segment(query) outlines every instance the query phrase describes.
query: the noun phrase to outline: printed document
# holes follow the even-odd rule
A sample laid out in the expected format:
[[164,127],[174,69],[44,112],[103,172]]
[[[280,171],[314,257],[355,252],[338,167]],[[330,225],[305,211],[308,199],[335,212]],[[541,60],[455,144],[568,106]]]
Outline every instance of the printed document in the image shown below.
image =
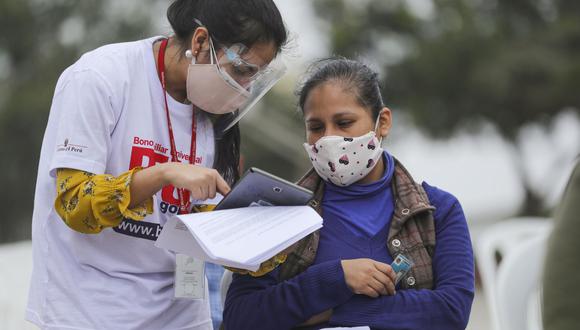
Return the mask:
[[174,216],[165,224],[155,246],[188,255],[206,261],[226,266],[245,269],[255,271],[259,269],[260,264],[276,255],[311,233],[322,227],[322,219],[315,210],[308,206],[264,206],[241,208]]

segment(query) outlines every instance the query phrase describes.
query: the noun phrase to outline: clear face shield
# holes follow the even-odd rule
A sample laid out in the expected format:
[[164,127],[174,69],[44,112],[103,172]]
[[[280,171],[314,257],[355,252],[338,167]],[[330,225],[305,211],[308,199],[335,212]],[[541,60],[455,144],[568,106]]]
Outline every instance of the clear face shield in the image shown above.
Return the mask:
[[[263,58],[264,54],[270,53],[270,49],[264,49],[260,46],[249,48],[240,44],[225,46],[210,37],[210,64],[198,64],[192,62],[188,76],[189,83],[195,83],[195,86],[188,87],[188,94],[191,90],[190,101],[207,112],[219,115],[216,121],[216,133],[223,134],[243,118],[252,108],[282,77],[286,72],[286,66],[279,56],[271,60]],[[212,73],[208,73],[210,69]]]
[[[232,103],[230,103],[236,105],[227,121],[222,120],[223,132],[227,131],[243,118],[253,107],[285,74],[287,69],[285,63],[277,56],[268,63],[262,59],[251,50],[240,44],[236,44],[229,47],[220,47],[223,53],[217,60],[218,69],[224,80],[235,88],[246,92],[235,98]],[[211,42],[210,47],[213,47],[213,42]]]

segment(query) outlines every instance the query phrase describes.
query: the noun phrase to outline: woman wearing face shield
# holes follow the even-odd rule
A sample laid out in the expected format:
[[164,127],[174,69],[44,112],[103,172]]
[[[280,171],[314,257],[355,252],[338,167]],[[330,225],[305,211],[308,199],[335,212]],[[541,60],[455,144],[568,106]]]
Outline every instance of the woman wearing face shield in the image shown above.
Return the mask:
[[[176,255],[153,245],[167,219],[175,214],[192,212],[192,205],[228,192],[238,176],[240,137],[237,121],[285,72],[277,57],[286,41],[287,34],[280,14],[272,0],[175,0],[166,13],[174,33],[169,37],[155,37],[138,41],[104,46],[85,54],[62,74],[57,84],[42,147],[36,190],[32,230],[34,267],[27,310],[27,319],[45,329],[211,329],[208,298],[194,299],[176,298]],[[203,288],[203,277],[196,282]]]
[[339,58],[316,62],[299,93],[299,106],[303,113],[306,130],[305,150],[313,167],[298,183],[313,191],[315,208],[323,218],[323,228],[300,241],[284,263],[264,276],[258,278],[235,273],[225,301],[224,322],[226,329],[319,329],[331,327],[369,326],[373,329],[431,329],[452,330],[466,328],[474,293],[474,270],[472,249],[465,216],[457,199],[447,192],[425,183],[417,184],[402,164],[380,145],[391,129],[391,112],[383,103],[376,73],[360,62]]

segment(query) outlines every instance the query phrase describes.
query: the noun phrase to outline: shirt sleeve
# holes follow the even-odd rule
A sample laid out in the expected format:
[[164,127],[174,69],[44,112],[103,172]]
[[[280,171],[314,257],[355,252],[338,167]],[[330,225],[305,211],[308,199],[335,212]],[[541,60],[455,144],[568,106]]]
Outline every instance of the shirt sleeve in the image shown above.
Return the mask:
[[88,234],[95,234],[100,232],[105,228],[117,226],[125,218],[136,220],[141,220],[148,214],[153,214],[153,197],[148,198],[145,202],[131,209],[129,207],[131,201],[130,190],[132,175],[143,168],[137,167],[116,177],[109,175],[96,175],[88,172],[71,169],[57,169],[57,196],[55,200],[55,210],[66,224],[75,231]]
[[345,281],[340,260],[326,262],[311,266],[304,272],[288,280],[278,283],[277,277],[279,273],[277,269],[261,277],[254,277],[247,275],[234,274],[232,282],[227,293],[224,310],[224,324],[226,329],[290,329],[303,323],[311,317],[345,302],[353,295]]
[[461,207],[456,199],[449,194],[445,193],[449,198],[439,204],[437,198],[431,202],[437,206],[435,214],[435,220],[437,240],[433,261],[434,280],[435,286],[433,290],[400,290],[393,296],[382,296],[378,298],[372,298],[360,295],[353,296],[350,300],[334,309],[330,323],[345,326],[369,326],[374,329],[425,329],[444,330],[465,329],[468,322],[474,294],[474,263],[471,242],[466,221]]
[[80,170],[96,174],[103,174],[105,171],[109,153],[111,149],[111,136],[116,125],[122,106],[118,103],[112,87],[100,73],[89,68],[72,70],[61,77],[52,102],[51,113],[58,113],[55,145],[53,146],[55,151],[50,164],[51,175],[55,175],[56,168],[68,168]]

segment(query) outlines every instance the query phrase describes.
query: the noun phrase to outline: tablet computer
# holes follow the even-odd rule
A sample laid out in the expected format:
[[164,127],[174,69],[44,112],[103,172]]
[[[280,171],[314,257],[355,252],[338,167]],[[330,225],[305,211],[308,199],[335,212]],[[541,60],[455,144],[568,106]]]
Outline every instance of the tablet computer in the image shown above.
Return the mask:
[[247,171],[232,189],[229,194],[224,197],[216,207],[215,210],[220,210],[238,208],[252,206],[294,206],[307,205],[309,201],[313,198],[313,192],[260,169],[252,167]]

